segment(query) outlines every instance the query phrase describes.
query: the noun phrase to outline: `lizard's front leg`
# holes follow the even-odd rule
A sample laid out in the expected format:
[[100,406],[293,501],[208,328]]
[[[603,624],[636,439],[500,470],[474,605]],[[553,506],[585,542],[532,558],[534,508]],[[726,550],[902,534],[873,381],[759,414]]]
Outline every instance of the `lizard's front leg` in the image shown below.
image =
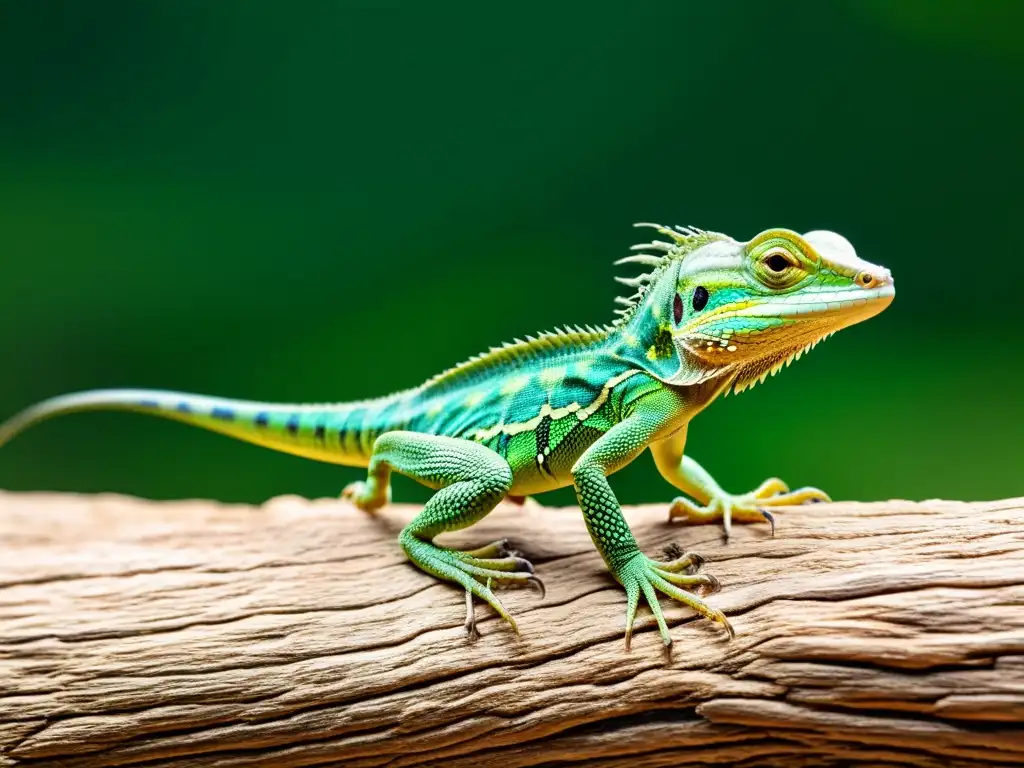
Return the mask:
[[504,498],[512,483],[512,470],[502,457],[479,444],[466,440],[399,431],[384,433],[376,441],[368,469],[368,481],[349,485],[344,495],[358,506],[371,511],[381,506],[389,497],[390,474],[393,469],[437,491],[427,502],[422,512],[400,532],[399,541],[411,561],[421,569],[437,577],[460,584],[467,592],[466,630],[472,639],[476,634],[472,595],[485,601],[518,632],[516,624],[491,589],[491,584],[504,586],[534,584],[543,588],[529,561],[508,551],[503,540],[474,550],[462,552],[433,544],[434,537],[444,532],[466,528],[484,517]]
[[685,604],[700,614],[723,625],[731,636],[735,635],[725,615],[685,589],[709,588],[713,591],[718,588],[717,580],[707,575],[692,575],[689,570],[701,561],[694,556],[683,556],[671,562],[653,560],[642,553],[622,514],[620,506],[607,480],[607,475],[630,461],[641,452],[656,429],[657,423],[635,414],[614,426],[587,449],[572,468],[574,486],[591,538],[614,577],[625,588],[627,596],[625,647],[629,647],[640,594],[644,596],[656,619],[665,645],[670,647],[672,642],[658,599],[659,591]]
[[700,502],[702,507],[680,496],[673,501],[669,511],[670,521],[679,518],[691,523],[703,523],[722,522],[726,539],[730,536],[732,521],[743,523],[769,522],[774,536],[775,518],[766,507],[793,505],[814,501],[830,501],[829,495],[817,488],[807,487],[792,491],[780,478],[770,478],[752,491],[741,494],[731,494],[725,491],[703,467],[684,453],[686,431],[685,427],[671,437],[651,445],[651,451],[659,472],[672,485]]

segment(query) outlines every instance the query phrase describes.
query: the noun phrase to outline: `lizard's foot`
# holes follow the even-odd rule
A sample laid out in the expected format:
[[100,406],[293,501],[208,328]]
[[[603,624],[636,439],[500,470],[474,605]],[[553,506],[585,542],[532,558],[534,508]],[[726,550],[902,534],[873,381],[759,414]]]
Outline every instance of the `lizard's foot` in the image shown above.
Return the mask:
[[461,584],[466,589],[467,615],[465,626],[467,634],[471,640],[479,636],[477,629],[473,607],[473,596],[478,597],[490,605],[513,629],[518,635],[518,628],[515,621],[491,589],[492,585],[501,587],[518,586],[537,586],[543,599],[545,592],[544,584],[533,572],[533,566],[529,561],[508,549],[507,540],[500,540],[474,550],[462,551],[447,549],[403,533],[400,542],[411,560],[422,569],[438,577]]
[[342,492],[341,498],[350,502],[363,511],[372,513],[391,502],[391,492],[390,483],[379,484],[372,478],[367,481],[356,481],[347,485]]
[[731,522],[745,523],[770,522],[772,537],[775,532],[775,517],[766,507],[784,506],[831,500],[825,492],[813,487],[806,487],[791,491],[783,481],[777,478],[770,478],[753,491],[738,495],[725,494],[712,497],[707,506],[701,506],[681,496],[673,501],[669,511],[669,520],[681,519],[689,523],[700,524],[722,521],[726,540],[731,535]]
[[722,624],[732,639],[735,635],[734,630],[722,612],[707,605],[694,591],[705,588],[705,594],[712,594],[720,588],[718,580],[707,574],[694,574],[690,572],[703,563],[703,558],[694,554],[682,554],[667,562],[652,560],[638,551],[619,568],[616,577],[626,589],[627,604],[625,644],[628,651],[631,641],[632,631],[640,595],[644,596],[656,619],[663,642],[670,654],[672,641],[658,598],[658,591],[688,606],[701,615]]

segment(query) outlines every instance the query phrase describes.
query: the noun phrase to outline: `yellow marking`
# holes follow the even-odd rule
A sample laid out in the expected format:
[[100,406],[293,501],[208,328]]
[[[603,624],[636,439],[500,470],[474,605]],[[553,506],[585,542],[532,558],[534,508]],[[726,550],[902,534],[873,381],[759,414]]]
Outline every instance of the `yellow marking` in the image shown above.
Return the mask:
[[737,346],[735,345],[730,345],[726,348],[729,352],[733,352],[737,351]]
[[359,439],[363,429],[357,428],[347,430],[345,434],[344,449],[346,453],[356,453],[361,451]]
[[577,373],[582,377],[589,371],[592,366],[590,362],[585,360],[581,360],[575,364]]
[[477,406],[484,400],[485,394],[479,391],[472,392],[464,399],[464,405],[471,408]]
[[530,382],[530,375],[521,375],[512,378],[505,383],[501,390],[501,394],[506,395],[512,395],[524,389]]
[[703,324],[707,323],[710,318],[738,311],[753,306],[756,302],[749,300],[741,300],[723,305],[712,310],[696,316],[676,329],[675,334],[679,335],[687,333]]
[[435,418],[443,412],[444,408],[444,404],[439,401],[430,407],[426,413],[429,418]]
[[651,310],[652,314],[655,319],[660,319],[661,313],[661,306],[657,304],[654,304]]
[[541,372],[540,377],[540,382],[545,385],[552,386],[561,382],[564,378],[567,372],[566,367],[562,366],[548,369]]
[[536,416],[527,421],[515,424],[508,424],[500,423],[489,428],[477,430],[473,438],[478,441],[485,441],[501,433],[511,436],[536,429],[547,415],[553,420],[558,420],[574,413],[580,422],[585,421],[600,409],[607,400],[612,389],[620,383],[634,375],[642,372],[631,368],[619,375],[608,380],[594,401],[588,407],[582,407],[577,401],[556,409],[551,407],[550,403],[544,403]]
[[611,390],[620,383],[641,372],[637,370],[629,370],[607,381],[598,396],[592,404],[585,408],[581,408],[576,414],[577,418],[582,422],[597,412],[608,398]]

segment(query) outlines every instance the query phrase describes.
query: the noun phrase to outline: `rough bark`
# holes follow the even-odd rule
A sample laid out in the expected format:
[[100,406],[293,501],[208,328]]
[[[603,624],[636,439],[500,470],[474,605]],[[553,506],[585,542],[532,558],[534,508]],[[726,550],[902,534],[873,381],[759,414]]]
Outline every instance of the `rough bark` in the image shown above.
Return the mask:
[[416,509],[396,505],[371,518],[338,501],[281,497],[259,507],[196,502],[153,503],[129,498],[0,494],[0,766],[402,766],[629,766],[851,764],[945,766],[1024,763],[1024,499],[984,503],[946,502],[814,505],[781,511],[774,540],[764,526],[741,526],[724,545],[717,527],[668,525],[664,505],[627,510],[638,539],[650,554],[672,541],[704,555],[724,589],[710,599],[731,617],[739,636],[730,643],[719,628],[664,599],[677,643],[669,663],[649,614],[642,609],[631,652],[623,644],[624,595],[606,573],[577,511],[503,505],[483,522],[442,542],[466,547],[506,536],[534,562],[549,591],[543,600],[531,591],[504,592],[503,599],[519,620],[518,638],[484,606],[477,609],[482,637],[473,644],[464,638],[464,596],[406,563],[394,537]]

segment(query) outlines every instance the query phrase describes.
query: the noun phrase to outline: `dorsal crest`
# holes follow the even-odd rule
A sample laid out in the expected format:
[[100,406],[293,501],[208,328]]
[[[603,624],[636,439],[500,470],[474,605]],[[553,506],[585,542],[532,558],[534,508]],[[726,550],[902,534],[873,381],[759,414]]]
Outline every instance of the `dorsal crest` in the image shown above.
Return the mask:
[[616,303],[621,305],[616,311],[617,316],[612,327],[622,326],[632,317],[649,287],[666,268],[674,262],[685,259],[687,255],[712,242],[732,239],[725,234],[701,230],[694,227],[669,227],[652,223],[635,223],[634,227],[648,227],[671,238],[671,242],[660,240],[654,240],[632,246],[633,254],[618,260],[615,265],[638,264],[650,269],[634,277],[615,277],[616,281],[636,290],[632,295],[616,297]]
[[561,328],[505,343],[482,354],[474,356],[436,375],[421,385],[423,389],[432,388],[442,389],[471,380],[475,377],[503,367],[516,368],[526,362],[567,349],[581,348],[602,342],[607,338],[610,331],[608,327],[596,327],[588,326]]

